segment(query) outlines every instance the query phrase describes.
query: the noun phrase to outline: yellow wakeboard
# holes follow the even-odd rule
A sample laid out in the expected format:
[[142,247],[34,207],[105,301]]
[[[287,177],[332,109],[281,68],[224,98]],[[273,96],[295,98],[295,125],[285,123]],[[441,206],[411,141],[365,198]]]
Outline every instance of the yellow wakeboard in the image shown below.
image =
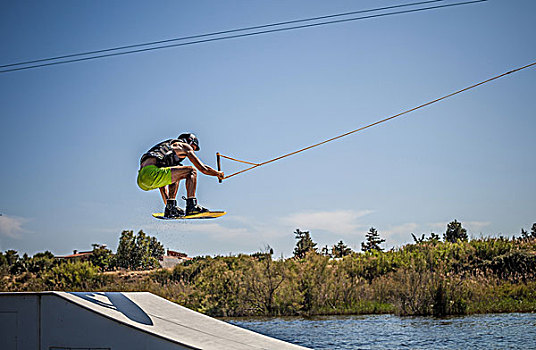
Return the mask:
[[165,220],[178,220],[199,219],[212,219],[220,217],[226,214],[226,212],[224,211],[208,211],[210,212],[206,212],[189,215],[185,216],[181,216],[172,218],[165,217],[163,213],[154,213],[151,215],[155,218]]

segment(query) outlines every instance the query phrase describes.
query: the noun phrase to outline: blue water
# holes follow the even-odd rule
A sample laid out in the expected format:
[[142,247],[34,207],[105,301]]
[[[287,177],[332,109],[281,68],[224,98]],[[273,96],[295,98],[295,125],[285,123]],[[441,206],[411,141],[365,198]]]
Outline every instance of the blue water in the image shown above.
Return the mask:
[[318,350],[331,349],[472,349],[536,349],[536,314],[488,314],[438,319],[426,317],[399,317],[391,315],[337,316],[307,318],[244,318],[226,319],[229,323],[299,345]]

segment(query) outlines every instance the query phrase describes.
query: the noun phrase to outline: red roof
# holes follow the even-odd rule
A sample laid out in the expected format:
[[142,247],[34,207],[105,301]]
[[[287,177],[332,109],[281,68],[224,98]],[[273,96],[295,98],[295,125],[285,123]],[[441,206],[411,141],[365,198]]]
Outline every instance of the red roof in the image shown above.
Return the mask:
[[92,255],[93,253],[92,251],[88,251],[86,252],[78,252],[78,253],[65,256],[57,256],[57,258],[71,258],[86,257]]

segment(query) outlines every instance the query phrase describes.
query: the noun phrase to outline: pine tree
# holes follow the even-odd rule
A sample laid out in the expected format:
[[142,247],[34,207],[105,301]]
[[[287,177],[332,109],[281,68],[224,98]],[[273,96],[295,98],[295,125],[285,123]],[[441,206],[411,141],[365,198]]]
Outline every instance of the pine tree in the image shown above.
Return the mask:
[[383,248],[379,247],[381,243],[385,242],[385,239],[381,239],[379,234],[375,228],[373,227],[372,226],[366,234],[366,242],[362,242],[361,245],[361,249],[365,252],[375,250],[379,251],[383,251]]
[[304,258],[308,252],[312,251],[316,253],[316,243],[314,243],[310,235],[309,231],[300,231],[298,228],[294,233],[295,237],[298,241],[294,250],[294,257],[299,258]]
[[332,256],[335,258],[341,258],[348,255],[352,253],[352,249],[345,245],[342,240],[332,247]]
[[466,229],[463,228],[461,223],[454,220],[447,225],[447,229],[444,235],[444,238],[445,242],[449,242],[453,243],[457,242],[458,239],[463,241],[467,241],[468,237]]

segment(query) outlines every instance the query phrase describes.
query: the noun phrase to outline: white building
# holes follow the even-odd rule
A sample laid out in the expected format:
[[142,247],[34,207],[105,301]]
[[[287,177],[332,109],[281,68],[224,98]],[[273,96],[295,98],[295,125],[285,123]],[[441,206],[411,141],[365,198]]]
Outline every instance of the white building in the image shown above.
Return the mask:
[[189,257],[184,253],[177,252],[169,249],[167,249],[167,253],[161,258],[159,262],[161,267],[166,268],[172,268],[179,264],[192,260],[193,259]]

